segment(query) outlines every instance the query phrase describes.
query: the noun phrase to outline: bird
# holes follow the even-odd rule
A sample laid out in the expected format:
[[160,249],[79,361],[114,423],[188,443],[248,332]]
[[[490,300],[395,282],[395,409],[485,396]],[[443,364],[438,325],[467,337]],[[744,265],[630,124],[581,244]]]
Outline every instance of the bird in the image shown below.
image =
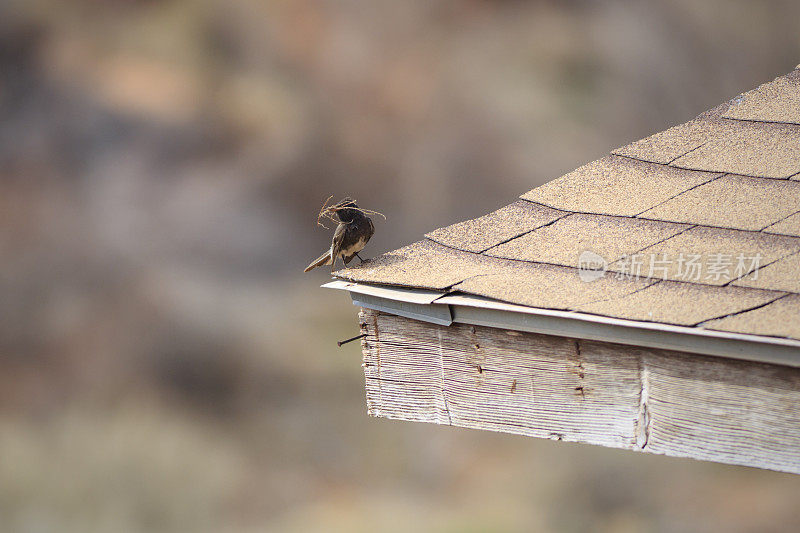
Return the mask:
[[334,271],[336,260],[341,257],[346,266],[356,255],[363,264],[364,260],[357,254],[363,249],[374,233],[374,224],[364,209],[359,208],[355,201],[348,196],[339,202],[329,207],[323,209],[320,216],[333,214],[339,220],[333,236],[330,249],[324,253],[305,268],[304,272],[308,272],[317,267],[331,264],[331,272]]

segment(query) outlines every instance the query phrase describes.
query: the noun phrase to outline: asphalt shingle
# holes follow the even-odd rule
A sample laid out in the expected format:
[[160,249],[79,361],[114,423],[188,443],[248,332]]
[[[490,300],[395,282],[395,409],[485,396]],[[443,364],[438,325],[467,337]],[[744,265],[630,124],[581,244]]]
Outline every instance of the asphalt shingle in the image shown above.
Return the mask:
[[533,261],[577,267],[580,255],[587,250],[600,256],[610,263],[625,255],[633,254],[655,243],[669,238],[689,228],[688,225],[638,219],[588,214],[573,214],[558,220],[554,223],[531,232],[486,251],[486,255],[526,261]]
[[757,309],[706,323],[704,327],[710,329],[749,334],[773,336],[800,339],[800,295],[789,295]]
[[572,310],[595,301],[611,298],[620,298],[648,286],[652,281],[643,279],[619,280],[607,275],[593,282],[583,282],[577,269],[552,265],[536,264],[496,260],[496,267],[480,276],[472,277],[454,286],[453,289],[467,293],[532,307],[566,310]]
[[631,158],[665,165],[697,148],[707,140],[709,133],[714,125],[707,119],[697,119],[678,125],[622,147],[615,149],[610,153]]
[[730,108],[722,115],[727,118],[755,121],[800,124],[800,71],[795,71],[787,75],[780,77],[740,96],[732,101]]
[[767,227],[763,231],[763,232],[787,235],[800,236],[800,212],[791,215]]
[[690,171],[613,156],[607,156],[577,169],[570,173],[521,195],[523,199],[543,204],[558,209],[578,212],[625,216],[635,216],[691,188],[715,178],[718,174]]
[[425,235],[430,239],[441,244],[466,251],[479,253],[498,244],[550,223],[567,214],[566,213],[541,205],[521,200],[484,216],[435,230]]
[[641,214],[642,217],[669,221],[756,231],[766,227],[797,211],[800,201],[800,184],[793,182],[726,175],[676,196],[668,201]]
[[679,283],[668,281],[663,281],[649,286],[642,290],[625,296],[587,304],[578,305],[574,310],[631,320],[661,322],[687,326],[693,326],[701,322],[739,312],[767,303],[783,295],[779,293],[734,287],[712,287],[687,283]]
[[796,253],[769,264],[768,264],[754,272],[734,282],[733,285],[745,287],[767,289],[784,291],[796,293],[800,293],[800,253]]
[[[800,239],[754,232],[697,226],[642,250],[638,259],[642,275],[663,279],[714,285],[724,285],[781,258],[800,252]],[[629,272],[632,258],[609,265],[610,270],[619,271],[627,267]],[[785,290],[780,286],[761,285],[757,288]]]
[[427,240],[422,240],[394,251],[383,254],[362,264],[354,265],[335,272],[336,276],[353,282],[374,283],[439,290],[443,290],[471,276],[485,272],[491,259],[482,256],[452,249]]
[[682,168],[714,172],[722,172],[757,177],[786,179],[800,172],[800,127],[793,125],[763,124],[732,120],[719,120],[709,122],[712,126],[704,143],[693,150],[674,160],[670,165]]

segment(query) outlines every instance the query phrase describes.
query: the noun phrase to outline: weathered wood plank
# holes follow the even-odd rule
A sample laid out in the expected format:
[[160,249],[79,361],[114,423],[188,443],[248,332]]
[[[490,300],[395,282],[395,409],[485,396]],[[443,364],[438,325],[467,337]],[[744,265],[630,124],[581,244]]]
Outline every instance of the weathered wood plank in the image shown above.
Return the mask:
[[458,324],[441,326],[364,309],[360,315],[364,361],[368,412],[372,416],[437,423],[599,445],[800,473],[800,369],[675,352]]

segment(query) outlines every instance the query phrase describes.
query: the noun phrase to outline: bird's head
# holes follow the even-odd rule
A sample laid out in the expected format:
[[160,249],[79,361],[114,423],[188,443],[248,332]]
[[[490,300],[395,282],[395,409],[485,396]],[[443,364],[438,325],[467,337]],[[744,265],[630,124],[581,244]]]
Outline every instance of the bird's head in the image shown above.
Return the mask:
[[330,211],[342,222],[350,222],[357,216],[363,214],[353,198],[346,197],[330,207]]
[[336,203],[331,205],[327,205],[333,196],[329,196],[323,205],[317,217],[317,224],[323,227],[325,227],[321,221],[325,219],[335,222],[340,222],[349,223],[360,217],[367,217],[370,215],[378,215],[386,219],[385,215],[379,212],[359,207],[354,199],[348,196]]

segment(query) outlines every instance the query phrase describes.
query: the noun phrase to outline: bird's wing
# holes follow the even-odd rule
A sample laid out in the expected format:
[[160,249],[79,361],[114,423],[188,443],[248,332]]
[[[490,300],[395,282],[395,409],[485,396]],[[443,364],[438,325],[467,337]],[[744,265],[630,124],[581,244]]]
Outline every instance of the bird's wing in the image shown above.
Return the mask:
[[340,223],[337,227],[332,238],[332,257],[336,258],[340,255],[343,243],[346,233],[347,225]]
[[332,238],[331,254],[332,264],[332,270],[333,270],[336,260],[341,254],[343,242],[345,238],[346,234],[347,224],[341,223],[337,227],[334,234]]
[[374,233],[375,229],[374,230],[374,225],[370,217],[366,217],[369,227],[368,235],[366,236],[366,240],[367,242],[371,238]]

